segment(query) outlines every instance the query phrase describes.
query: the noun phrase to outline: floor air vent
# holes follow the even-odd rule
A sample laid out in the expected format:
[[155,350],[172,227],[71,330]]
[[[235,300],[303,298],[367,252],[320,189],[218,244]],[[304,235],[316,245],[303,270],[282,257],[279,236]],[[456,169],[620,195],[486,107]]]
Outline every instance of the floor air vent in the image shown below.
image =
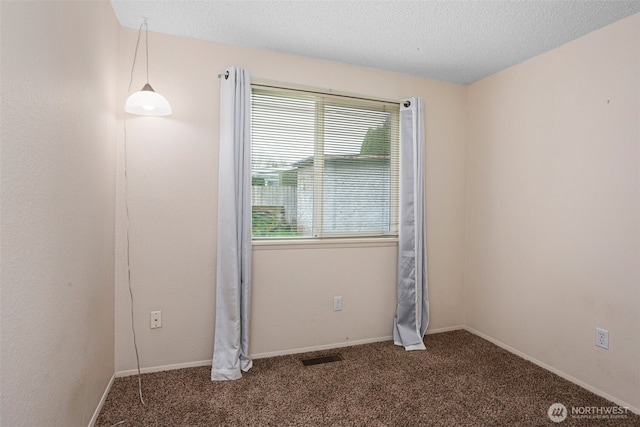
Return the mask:
[[340,354],[332,354],[325,356],[307,359],[303,359],[301,360],[304,366],[309,366],[314,365],[334,362],[344,360]]

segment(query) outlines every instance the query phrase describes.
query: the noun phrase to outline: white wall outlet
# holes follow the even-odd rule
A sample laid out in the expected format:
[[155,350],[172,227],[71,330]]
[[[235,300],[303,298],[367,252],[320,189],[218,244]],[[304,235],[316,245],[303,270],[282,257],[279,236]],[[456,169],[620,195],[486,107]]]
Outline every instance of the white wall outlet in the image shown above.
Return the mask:
[[161,311],[151,311],[150,316],[151,314],[151,326],[150,324],[151,329],[157,328],[161,328]]
[[595,346],[596,345],[597,346],[608,350],[609,348],[609,332],[606,330],[600,328],[596,328]]
[[342,296],[335,296],[333,300],[333,310],[336,311],[342,311]]

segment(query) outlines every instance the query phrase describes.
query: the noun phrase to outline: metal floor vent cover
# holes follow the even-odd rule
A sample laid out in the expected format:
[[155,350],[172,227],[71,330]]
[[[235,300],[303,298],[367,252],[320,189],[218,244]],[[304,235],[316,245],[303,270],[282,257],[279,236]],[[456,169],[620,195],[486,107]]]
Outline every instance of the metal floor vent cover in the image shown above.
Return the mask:
[[320,357],[305,359],[300,360],[304,366],[308,366],[327,363],[335,362],[344,360],[342,356],[338,353],[333,354]]

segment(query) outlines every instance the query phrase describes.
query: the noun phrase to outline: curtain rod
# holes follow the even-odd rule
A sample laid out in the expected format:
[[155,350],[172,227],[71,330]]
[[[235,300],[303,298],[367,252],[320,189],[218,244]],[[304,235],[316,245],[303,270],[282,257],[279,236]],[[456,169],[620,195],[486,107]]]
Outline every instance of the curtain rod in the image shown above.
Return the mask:
[[328,92],[320,90],[304,89],[295,88],[270,84],[256,83],[252,83],[252,86],[256,86],[266,88],[293,90],[306,93],[322,95],[331,95],[339,97],[359,100],[368,101],[378,102],[382,102],[390,104],[400,104],[400,101],[394,101],[377,98],[369,98],[362,96],[354,95],[350,95],[337,92]]
[[[387,103],[400,105],[402,101],[380,98],[370,98],[356,94],[340,92],[329,89],[306,87],[299,85],[261,79],[255,79],[255,81],[251,83],[254,86],[276,89],[293,90],[307,93],[323,95],[332,95],[352,99]],[[217,75],[218,78],[223,78],[228,79],[229,75],[228,71]]]

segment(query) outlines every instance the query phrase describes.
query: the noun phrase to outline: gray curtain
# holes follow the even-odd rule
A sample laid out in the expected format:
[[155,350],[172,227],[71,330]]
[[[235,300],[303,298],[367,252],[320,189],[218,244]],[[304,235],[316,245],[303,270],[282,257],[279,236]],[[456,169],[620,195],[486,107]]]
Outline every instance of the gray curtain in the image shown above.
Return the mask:
[[398,259],[398,301],[394,324],[394,343],[405,347],[406,350],[425,350],[423,339],[429,320],[429,307],[427,283],[427,269],[425,223],[424,164],[424,120],[423,101],[420,97],[401,101],[400,120],[400,221]]
[[250,143],[250,78],[247,70],[231,67],[221,79],[220,112],[220,144],[218,190],[218,219],[216,301],[216,316],[214,346],[211,379],[216,380],[232,380],[241,378],[241,371],[247,371],[253,366],[248,354],[249,339],[248,341],[251,285],[251,178]]

